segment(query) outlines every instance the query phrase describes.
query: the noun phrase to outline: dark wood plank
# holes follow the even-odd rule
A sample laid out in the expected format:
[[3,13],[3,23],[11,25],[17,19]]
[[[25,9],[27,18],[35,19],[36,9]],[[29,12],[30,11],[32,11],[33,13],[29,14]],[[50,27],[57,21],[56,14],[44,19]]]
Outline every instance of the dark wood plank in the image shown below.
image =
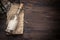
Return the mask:
[[[56,3],[55,3],[55,1],[53,0],[53,2],[51,3],[50,1],[46,1],[46,0],[30,1],[28,0],[28,1],[25,1],[23,0],[24,4],[25,4],[25,8],[24,9],[25,9],[25,23],[24,23],[25,25],[24,25],[24,33],[23,36],[21,36],[19,35],[19,36],[6,36],[4,32],[4,29],[3,29],[4,26],[3,24],[4,23],[2,19],[0,24],[1,24],[0,27],[2,28],[0,29],[0,33],[2,37],[0,37],[1,38],[1,40],[4,40],[4,39],[8,40],[9,39],[9,40],[19,40],[22,39],[23,40],[24,39],[24,40],[59,40],[58,35],[60,35],[60,31],[59,30],[60,30],[60,24],[59,23],[60,23],[60,14],[59,13],[60,13],[60,8],[59,5],[58,5],[59,3],[57,3],[58,0],[56,1]],[[57,5],[56,7],[55,4]],[[50,4],[48,5],[48,4]],[[54,4],[55,3],[55,4]],[[54,6],[53,6],[54,5]],[[2,30],[3,30],[3,31]],[[2,36],[3,35],[3,36]],[[2,38],[3,37],[3,38]],[[4,39],[3,38],[4,38]]]

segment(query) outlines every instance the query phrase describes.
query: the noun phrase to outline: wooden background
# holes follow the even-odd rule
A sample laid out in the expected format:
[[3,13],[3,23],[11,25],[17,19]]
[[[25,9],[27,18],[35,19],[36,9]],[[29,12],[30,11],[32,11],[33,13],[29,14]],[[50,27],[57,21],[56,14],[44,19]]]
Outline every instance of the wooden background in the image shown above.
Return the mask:
[[57,0],[23,0],[20,2],[24,2],[25,18],[24,21],[25,19],[24,28],[24,33],[25,34],[21,35],[11,36],[13,35],[9,36],[6,35],[4,29],[5,31],[6,25],[6,14],[1,16],[3,18],[0,18],[0,40],[59,40],[60,38],[59,39],[60,33],[60,1],[59,0],[55,1]]

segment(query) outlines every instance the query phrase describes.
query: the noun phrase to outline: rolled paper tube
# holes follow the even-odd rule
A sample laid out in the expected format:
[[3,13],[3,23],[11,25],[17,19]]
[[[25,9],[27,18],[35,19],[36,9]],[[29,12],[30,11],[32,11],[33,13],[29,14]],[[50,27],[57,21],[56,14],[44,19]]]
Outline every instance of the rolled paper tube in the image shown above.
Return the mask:
[[21,10],[23,7],[23,3],[21,3],[17,11],[18,16],[20,13],[18,13],[22,11]]

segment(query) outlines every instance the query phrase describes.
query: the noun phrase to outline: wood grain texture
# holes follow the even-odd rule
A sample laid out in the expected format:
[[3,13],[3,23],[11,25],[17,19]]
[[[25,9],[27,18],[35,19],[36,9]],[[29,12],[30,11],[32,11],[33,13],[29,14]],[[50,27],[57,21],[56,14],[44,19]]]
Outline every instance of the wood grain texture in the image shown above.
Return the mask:
[[[25,0],[22,1],[24,2],[24,6],[26,7],[24,9],[25,9],[25,16],[24,16],[25,19],[24,19],[26,22],[24,23],[24,34],[22,36],[18,35],[18,36],[6,36],[6,34],[4,32],[2,32],[2,29],[5,30],[3,29],[4,25],[2,26],[2,24],[4,24],[4,22],[3,21],[5,21],[5,20],[0,20],[1,23],[0,23],[1,24],[0,27],[1,27],[1,29],[0,29],[0,34],[1,34],[0,36],[2,36],[2,37],[0,37],[1,38],[1,40],[7,39],[6,40],[60,40],[60,38],[58,37],[58,35],[60,36],[60,31],[59,30],[60,30],[60,8],[58,4],[60,4],[60,2],[57,3],[57,1],[59,1],[60,0],[54,1],[52,3],[51,2],[48,2],[48,0],[45,1],[45,0],[42,1],[42,0],[36,0],[36,1],[32,1],[30,0],[30,1],[28,0],[28,1],[27,0],[25,1]],[[52,5],[46,5],[50,3],[54,5],[58,5],[54,7]],[[3,38],[5,38],[3,39]],[[28,1],[29,1],[29,2]]]

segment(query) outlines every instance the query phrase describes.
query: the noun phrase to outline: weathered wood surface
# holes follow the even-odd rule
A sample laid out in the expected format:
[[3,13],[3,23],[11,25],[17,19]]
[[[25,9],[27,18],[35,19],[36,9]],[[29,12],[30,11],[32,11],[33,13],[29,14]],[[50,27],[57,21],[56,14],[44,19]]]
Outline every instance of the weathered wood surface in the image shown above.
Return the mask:
[[[2,28],[0,29],[0,36],[2,36],[2,37],[0,37],[1,38],[1,40],[4,40],[5,39],[5,40],[21,40],[22,39],[22,40],[60,40],[60,38],[58,38],[58,35],[60,35],[60,31],[59,30],[60,30],[60,9],[59,9],[60,7],[58,6],[56,8],[55,7],[51,7],[51,5],[50,6],[48,5],[47,5],[49,2],[44,2],[45,0],[42,1],[42,0],[40,0],[38,2],[37,1],[33,1],[30,3],[30,1],[28,2],[27,1],[24,1],[24,4],[25,4],[25,20],[27,21],[24,24],[26,24],[24,25],[24,33],[22,38],[20,37],[20,35],[19,36],[15,36],[13,37],[13,36],[6,36],[4,32],[1,31],[4,30],[3,27],[5,27],[4,25],[2,26],[2,24],[4,24],[4,22],[3,21],[5,21],[5,20],[0,20],[1,23],[0,23],[1,25],[0,26]],[[3,39],[3,38],[5,38]],[[51,3],[51,2],[50,2]],[[60,3],[59,3],[60,4]],[[57,4],[56,4],[57,5]],[[59,7],[59,8],[58,8]]]

